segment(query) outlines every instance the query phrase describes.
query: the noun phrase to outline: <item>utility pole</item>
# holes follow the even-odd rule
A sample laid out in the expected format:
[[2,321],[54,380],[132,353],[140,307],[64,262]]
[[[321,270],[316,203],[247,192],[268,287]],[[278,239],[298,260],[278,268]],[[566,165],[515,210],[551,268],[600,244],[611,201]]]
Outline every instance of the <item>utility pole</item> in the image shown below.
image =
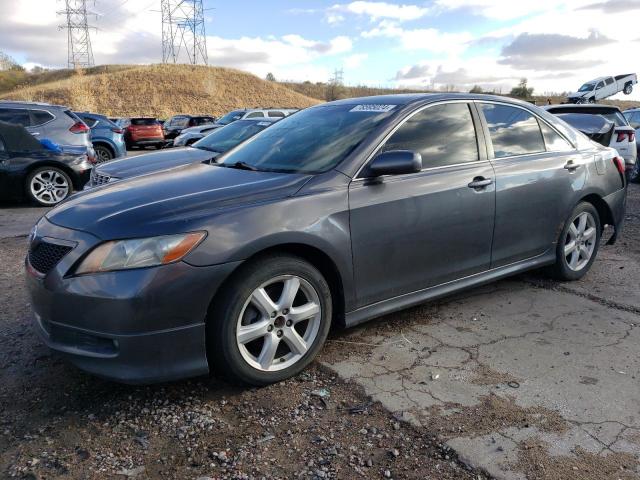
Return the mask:
[[204,15],[204,9],[202,0],[161,0],[162,32],[162,53],[163,63],[171,63],[208,64]]
[[87,0],[65,0],[65,10],[57,12],[58,14],[66,16],[66,24],[60,25],[59,29],[66,29],[68,36],[68,68],[74,69],[90,67],[94,66],[94,61],[89,31],[93,26],[89,25],[87,17],[89,13],[86,5]]

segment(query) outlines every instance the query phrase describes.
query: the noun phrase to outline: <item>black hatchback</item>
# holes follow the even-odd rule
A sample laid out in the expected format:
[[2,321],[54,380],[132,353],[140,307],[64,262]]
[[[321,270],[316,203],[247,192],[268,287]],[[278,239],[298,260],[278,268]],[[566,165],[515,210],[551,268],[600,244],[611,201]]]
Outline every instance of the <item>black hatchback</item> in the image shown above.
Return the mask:
[[87,181],[93,166],[84,148],[79,148],[77,154],[67,147],[65,152],[47,149],[23,127],[18,125],[0,122],[0,197],[6,200],[27,198],[43,206],[51,206],[59,203],[70,195],[74,189],[79,191]]

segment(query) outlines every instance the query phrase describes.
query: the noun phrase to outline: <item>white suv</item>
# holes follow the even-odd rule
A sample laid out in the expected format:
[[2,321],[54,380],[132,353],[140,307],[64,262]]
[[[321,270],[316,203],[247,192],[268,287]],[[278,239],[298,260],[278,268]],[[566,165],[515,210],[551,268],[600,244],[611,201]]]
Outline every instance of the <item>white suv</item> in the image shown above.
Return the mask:
[[624,158],[627,171],[628,171],[630,180],[634,180],[633,176],[636,171],[637,150],[636,141],[636,133],[634,128],[630,126],[628,121],[618,107],[610,105],[583,104],[579,105],[571,104],[565,104],[561,105],[554,105],[543,107],[549,112],[553,114],[577,114],[600,115],[613,123],[615,127],[609,146],[617,150],[620,156]]
[[266,109],[240,109],[231,111],[216,121],[216,124],[222,125],[226,125],[235,121],[243,119],[275,118],[283,118],[292,114],[298,111],[297,109],[268,108]]

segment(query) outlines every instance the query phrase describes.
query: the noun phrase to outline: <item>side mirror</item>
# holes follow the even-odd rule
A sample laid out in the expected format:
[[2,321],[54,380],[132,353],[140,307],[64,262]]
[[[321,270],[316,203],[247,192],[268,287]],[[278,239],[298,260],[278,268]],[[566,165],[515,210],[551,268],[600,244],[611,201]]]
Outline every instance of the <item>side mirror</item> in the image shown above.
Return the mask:
[[422,168],[422,158],[420,153],[407,150],[394,150],[381,153],[373,159],[367,170],[367,177],[379,177],[385,175],[400,175],[420,172]]

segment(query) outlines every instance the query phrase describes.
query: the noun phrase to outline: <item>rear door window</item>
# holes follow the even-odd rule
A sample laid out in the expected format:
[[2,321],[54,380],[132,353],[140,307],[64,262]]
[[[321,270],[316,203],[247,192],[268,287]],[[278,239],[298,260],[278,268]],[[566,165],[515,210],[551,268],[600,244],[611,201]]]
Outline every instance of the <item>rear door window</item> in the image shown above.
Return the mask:
[[612,77],[610,77],[605,80],[607,85],[610,85],[614,83],[614,81]]
[[476,133],[469,105],[465,103],[448,103],[427,108],[415,114],[405,121],[387,141],[383,147],[383,151],[400,150],[410,150],[421,154],[424,169],[477,161],[479,157]]
[[496,158],[539,153],[546,150],[542,134],[538,122],[532,114],[521,108],[506,105],[481,103],[481,109],[487,122],[491,140]]
[[269,111],[268,114],[269,117],[278,118],[284,118],[285,116],[286,115],[282,112],[278,111]]
[[46,111],[40,110],[34,110],[31,112],[32,120],[32,126],[39,126],[44,124],[56,118],[50,113]]
[[245,118],[263,118],[264,116],[265,115],[261,112],[251,112],[253,113],[249,113]]
[[21,125],[24,127],[31,127],[31,119],[28,110],[22,109],[0,108],[0,121]]

